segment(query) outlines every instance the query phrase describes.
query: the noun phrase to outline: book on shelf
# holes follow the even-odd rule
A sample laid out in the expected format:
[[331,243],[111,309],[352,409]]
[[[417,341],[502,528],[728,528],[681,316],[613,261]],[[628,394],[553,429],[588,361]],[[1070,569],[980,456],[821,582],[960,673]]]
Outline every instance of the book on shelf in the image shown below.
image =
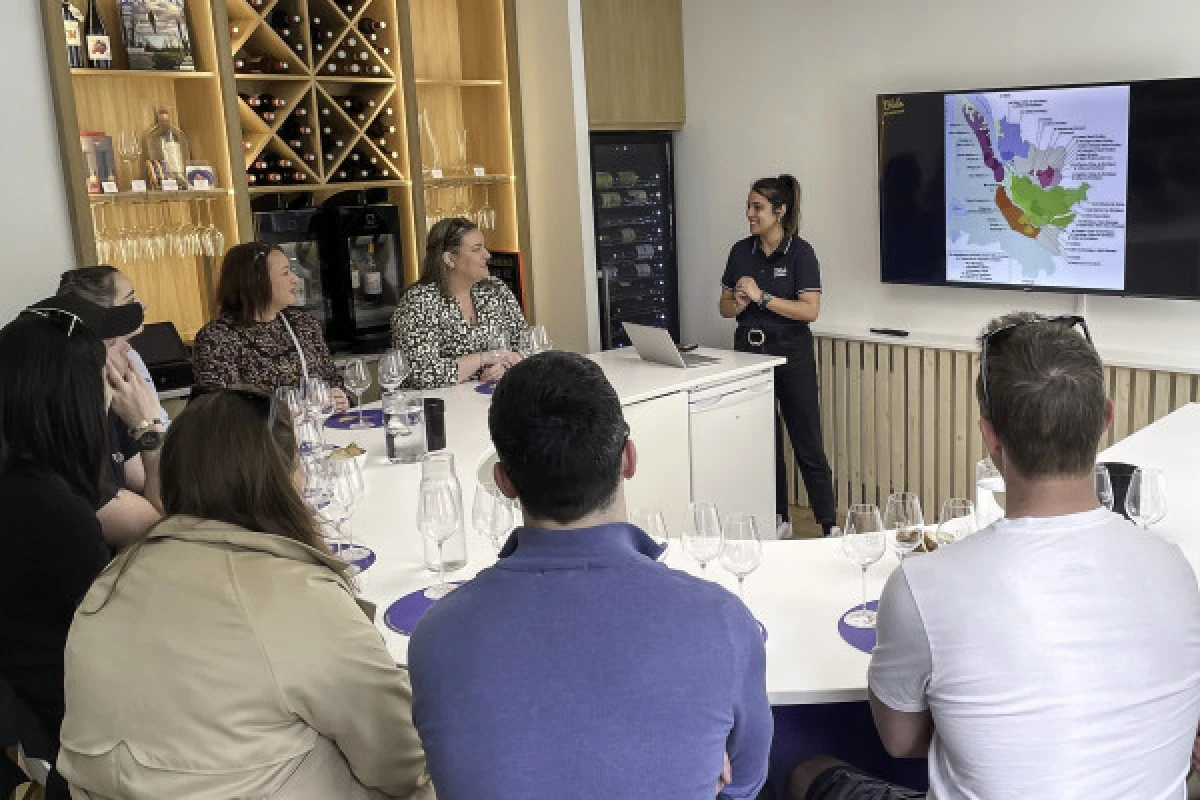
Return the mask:
[[117,0],[122,38],[125,46],[129,68],[135,70],[196,71],[184,0]]

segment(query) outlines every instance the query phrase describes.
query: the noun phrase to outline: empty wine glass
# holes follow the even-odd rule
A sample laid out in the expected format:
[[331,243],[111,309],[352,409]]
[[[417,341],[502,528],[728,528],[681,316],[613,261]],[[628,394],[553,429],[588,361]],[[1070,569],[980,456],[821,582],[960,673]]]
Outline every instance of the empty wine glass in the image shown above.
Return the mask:
[[663,552],[660,556],[660,560],[665,557],[666,548],[669,544],[669,534],[663,511],[658,508],[642,508],[634,511],[631,515],[631,522],[653,539],[664,548]]
[[537,354],[552,349],[552,344],[547,330],[544,325],[534,325],[531,330],[533,351]]
[[1167,512],[1167,497],[1165,475],[1162,469],[1149,467],[1139,467],[1134,472],[1131,478],[1125,501],[1126,510],[1131,520],[1140,527],[1147,529],[1163,519]]
[[527,358],[535,353],[532,329],[528,328],[524,328],[518,332],[517,343],[517,351],[523,358]]
[[488,350],[485,356],[487,363],[492,364],[501,362],[504,356],[504,352],[508,349],[508,337],[503,331],[497,328],[490,328],[487,333],[487,346]]
[[480,535],[488,539],[497,553],[503,545],[505,537],[511,529],[513,516],[510,500],[499,492],[498,488],[493,485],[481,483],[477,485],[472,510],[472,528]]
[[356,422],[352,423],[349,427],[353,429],[365,429],[373,426],[364,421],[361,397],[372,385],[370,373],[363,358],[351,358],[344,363],[343,370],[345,388],[352,393],[358,406],[358,418]]
[[363,480],[359,466],[354,459],[325,459],[330,477],[331,501],[326,513],[330,516],[337,516],[338,522],[334,525],[338,535],[346,544],[339,549],[339,556],[344,560],[352,562],[369,557],[370,553],[369,549],[355,543],[351,525],[352,516],[362,501],[364,490]]
[[922,543],[924,520],[919,499],[915,493],[907,492],[889,494],[883,520],[885,527],[891,534],[892,546],[900,562]]
[[755,517],[751,513],[738,512],[727,515],[725,522],[720,557],[720,564],[737,578],[739,598],[744,602],[744,581],[746,576],[754,571],[760,565],[762,556],[762,544],[757,528]]
[[959,541],[977,530],[974,504],[970,500],[962,498],[950,498],[943,503],[939,517],[936,539],[939,547]]
[[682,540],[685,551],[700,564],[702,571],[706,571],[706,565],[720,554],[721,544],[721,529],[719,515],[715,503],[701,501],[689,503],[689,512],[690,526],[686,526],[682,534]]
[[314,418],[306,416],[295,417],[295,428],[299,452],[302,459],[311,459],[321,457],[325,454],[325,447],[322,424]]
[[1097,499],[1102,506],[1112,512],[1114,505],[1114,494],[1110,474],[1106,466],[1102,464],[1097,464],[1094,468],[1094,480]]
[[303,381],[303,394],[306,408],[308,415],[315,418],[323,424],[324,420],[332,415],[335,405],[331,389],[321,377],[310,376]]
[[390,349],[381,356],[379,367],[379,381],[382,388],[390,393],[399,389],[407,379],[411,371],[410,363],[405,353],[398,349]]
[[444,545],[455,533],[460,521],[460,509],[450,485],[444,482],[422,482],[418,500],[417,524],[421,534],[437,545],[438,555],[438,569],[439,581],[437,586],[426,589],[424,594],[428,599],[437,600],[445,596],[452,590],[445,582],[445,572]]
[[845,620],[849,626],[859,628],[874,628],[876,623],[876,612],[867,608],[866,576],[868,567],[880,560],[886,550],[887,539],[878,507],[872,504],[854,504],[848,509],[845,527],[842,538],[843,552],[851,562],[861,567],[862,601],[860,608],[846,615]]
[[484,195],[484,203],[478,212],[479,227],[483,230],[491,230],[495,229],[496,223],[496,212],[490,203],[490,194],[489,187],[486,183],[483,185]]
[[299,387],[279,387],[276,391],[277,400],[286,406],[291,414],[293,423],[298,425],[301,420],[306,416],[306,408],[303,389]]
[[138,178],[140,171],[133,166],[140,162],[141,151],[142,153],[140,138],[137,133],[130,131],[121,131],[118,135],[116,145],[118,157],[125,163],[127,174],[132,186],[132,181]]

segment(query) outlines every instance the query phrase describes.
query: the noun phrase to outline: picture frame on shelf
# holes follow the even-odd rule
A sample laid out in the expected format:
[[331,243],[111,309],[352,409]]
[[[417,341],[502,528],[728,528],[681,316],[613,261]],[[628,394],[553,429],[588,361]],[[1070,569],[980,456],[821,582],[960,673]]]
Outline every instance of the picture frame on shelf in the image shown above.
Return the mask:
[[186,10],[186,0],[118,0],[119,20],[129,68],[133,70],[195,71],[192,40],[189,31]]
[[111,137],[102,132],[88,131],[80,131],[80,140],[87,177],[87,190],[89,194],[102,194],[104,183],[116,183],[116,159]]
[[211,164],[205,162],[191,161],[186,166],[186,177],[188,188],[196,190],[208,190],[214,188],[216,184],[215,172]]

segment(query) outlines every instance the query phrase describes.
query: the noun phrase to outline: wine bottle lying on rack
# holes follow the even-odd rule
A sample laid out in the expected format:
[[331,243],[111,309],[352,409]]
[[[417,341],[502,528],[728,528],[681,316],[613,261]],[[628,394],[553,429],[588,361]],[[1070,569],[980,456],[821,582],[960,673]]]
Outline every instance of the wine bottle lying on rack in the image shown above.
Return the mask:
[[287,73],[290,67],[289,62],[265,56],[257,55],[255,56],[237,56],[234,60],[234,69],[236,73],[251,74],[278,74]]
[[364,34],[372,34],[386,29],[387,25],[385,21],[378,21],[367,17],[363,17],[358,21],[357,26],[360,32]]
[[297,14],[291,13],[285,10],[274,9],[268,17],[268,21],[271,26],[277,30],[284,27],[293,26],[302,24],[302,17]]

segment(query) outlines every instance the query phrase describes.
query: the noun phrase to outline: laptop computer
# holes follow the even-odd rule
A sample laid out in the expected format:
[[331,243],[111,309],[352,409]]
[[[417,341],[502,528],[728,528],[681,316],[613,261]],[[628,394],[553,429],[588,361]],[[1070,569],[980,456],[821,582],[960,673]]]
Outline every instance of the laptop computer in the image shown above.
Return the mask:
[[686,354],[679,352],[668,331],[664,329],[626,322],[624,328],[640,358],[645,361],[682,368],[704,366],[719,363],[719,358],[693,354]]

